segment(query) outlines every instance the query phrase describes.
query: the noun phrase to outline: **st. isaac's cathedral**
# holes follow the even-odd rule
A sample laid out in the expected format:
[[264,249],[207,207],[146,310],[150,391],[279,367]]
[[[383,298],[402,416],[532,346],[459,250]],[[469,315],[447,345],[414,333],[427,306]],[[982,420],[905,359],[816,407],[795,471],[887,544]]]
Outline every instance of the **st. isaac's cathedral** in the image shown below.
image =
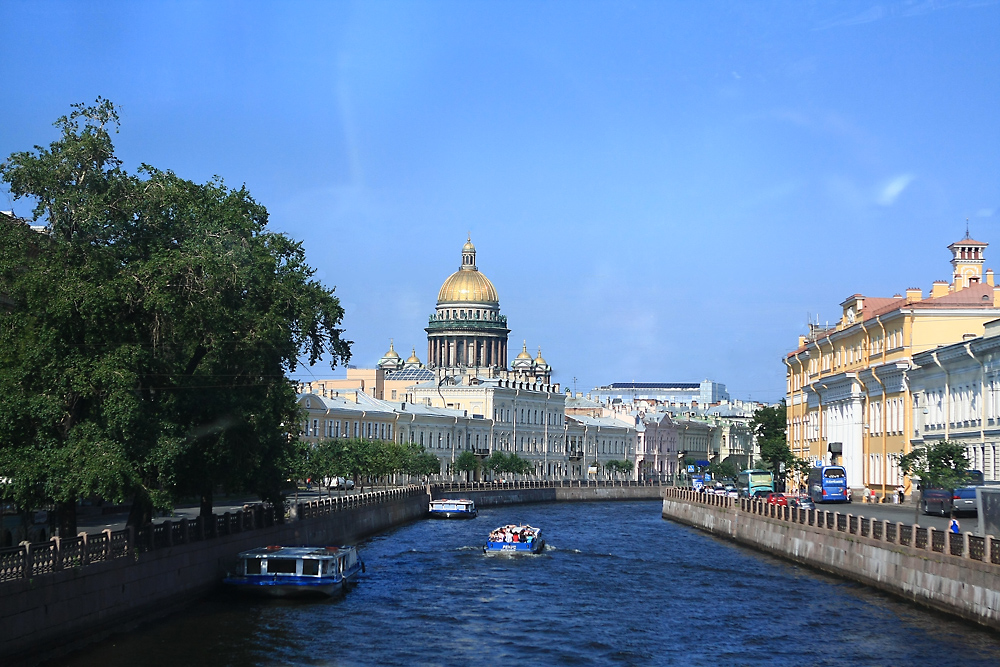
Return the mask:
[[347,380],[317,380],[301,384],[299,404],[307,414],[300,436],[307,441],[347,437],[384,439],[418,444],[441,460],[443,475],[456,476],[452,464],[463,450],[484,458],[496,451],[515,453],[531,462],[535,476],[580,479],[597,474],[607,460],[634,459],[636,434],[635,424],[598,416],[566,415],[567,396],[552,379],[552,370],[540,353],[534,358],[525,345],[507,368],[509,330],[494,284],[477,268],[476,249],[470,238],[462,249],[460,267],[443,282],[427,327],[427,363],[420,362],[414,348],[405,362],[391,344],[374,369],[347,369]]
[[[540,347],[536,359],[531,356],[525,343],[508,371],[507,367],[509,330],[505,316],[501,314],[498,294],[494,284],[477,268],[476,249],[470,238],[462,249],[460,268],[446,279],[439,290],[435,312],[430,317],[427,332],[427,375],[423,378],[414,373],[413,379],[434,379],[440,382],[458,382],[463,375],[551,385],[552,370],[541,355]],[[386,380],[392,380],[396,372],[423,366],[414,354],[404,363],[390,343],[390,350],[378,361],[378,368],[387,372]]]

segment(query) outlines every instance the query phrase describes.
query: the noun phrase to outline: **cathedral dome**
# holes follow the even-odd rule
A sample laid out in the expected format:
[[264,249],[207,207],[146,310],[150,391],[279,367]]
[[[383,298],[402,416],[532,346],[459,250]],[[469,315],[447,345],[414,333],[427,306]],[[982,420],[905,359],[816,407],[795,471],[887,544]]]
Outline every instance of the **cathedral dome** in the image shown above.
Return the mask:
[[492,282],[481,273],[476,266],[475,261],[476,250],[470,239],[464,246],[462,252],[462,267],[446,279],[439,292],[438,305],[454,303],[474,303],[492,305],[499,305],[498,294]]

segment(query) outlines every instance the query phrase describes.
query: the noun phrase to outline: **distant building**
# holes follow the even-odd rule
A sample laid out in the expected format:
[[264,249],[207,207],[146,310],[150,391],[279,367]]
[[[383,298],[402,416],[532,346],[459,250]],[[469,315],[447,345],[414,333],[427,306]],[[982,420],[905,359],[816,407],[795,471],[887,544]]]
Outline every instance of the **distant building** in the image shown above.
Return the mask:
[[659,405],[690,406],[694,405],[707,406],[729,401],[730,398],[725,385],[708,380],[697,383],[671,382],[618,382],[596,388],[590,392],[592,397],[600,402],[609,403],[615,402],[630,403],[642,400],[653,402]]
[[533,464],[532,478],[605,479],[607,461],[635,460],[636,428],[608,414],[566,414],[566,397],[552,380],[553,370],[538,349],[537,357],[528,352],[526,344],[507,368],[507,321],[501,313],[497,290],[476,265],[476,250],[470,239],[462,249],[462,265],[444,281],[427,328],[428,354],[426,366],[413,353],[404,362],[394,348],[393,341],[374,369],[347,368],[347,379],[300,382],[300,405],[309,414],[301,429],[304,438],[347,437],[376,437],[420,444],[442,460],[442,475],[448,474],[450,463],[464,450],[485,458],[495,452],[514,453]]

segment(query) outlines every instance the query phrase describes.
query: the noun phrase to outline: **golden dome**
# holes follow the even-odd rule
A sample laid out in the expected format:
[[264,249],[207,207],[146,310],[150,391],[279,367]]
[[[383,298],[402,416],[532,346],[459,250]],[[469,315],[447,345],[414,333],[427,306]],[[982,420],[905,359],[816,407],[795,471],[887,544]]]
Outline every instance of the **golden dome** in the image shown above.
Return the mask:
[[526,341],[523,346],[522,352],[517,355],[516,359],[525,359],[531,361],[532,359],[531,355],[527,352],[526,347]]
[[477,268],[475,262],[475,248],[470,239],[464,246],[462,254],[463,258],[461,268],[446,279],[439,292],[438,304],[451,303],[477,303],[495,305],[499,305],[498,294],[493,284]]
[[419,359],[415,354],[415,348],[412,348],[411,356],[407,359],[405,363],[410,364],[419,364],[421,363]]
[[438,303],[464,303],[468,302],[494,304],[499,304],[497,291],[491,281],[476,269],[469,270],[463,268],[446,279],[439,292]]
[[542,366],[547,365],[545,360],[544,359],[541,354],[541,349],[539,346],[538,351],[538,355],[536,359],[535,360],[536,365]]
[[399,357],[398,353],[394,352],[393,343],[391,340],[389,350],[383,356],[384,359],[398,359]]

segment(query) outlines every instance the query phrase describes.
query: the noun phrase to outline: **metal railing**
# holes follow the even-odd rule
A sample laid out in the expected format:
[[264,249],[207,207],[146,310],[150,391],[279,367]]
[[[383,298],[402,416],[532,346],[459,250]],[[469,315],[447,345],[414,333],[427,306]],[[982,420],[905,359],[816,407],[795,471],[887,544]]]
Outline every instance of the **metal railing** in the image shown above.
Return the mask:
[[[192,520],[168,521],[138,528],[130,527],[119,531],[105,530],[98,534],[79,533],[76,537],[53,537],[49,541],[36,543],[24,542],[15,547],[0,549],[0,582],[32,578],[65,570],[128,557],[135,558],[137,554],[222,537],[236,533],[271,527],[285,517],[276,515],[274,506],[254,505],[247,509],[212,516],[205,522],[200,516]],[[357,507],[389,502],[428,493],[424,486],[411,485],[406,487],[366,492],[353,495],[298,503],[288,520],[306,520]]]
[[1000,566],[1000,539],[991,535],[977,535],[969,532],[953,533],[922,526],[869,518],[857,515],[817,509],[803,509],[767,503],[756,499],[741,498],[737,499],[698,492],[687,489],[669,487],[664,490],[664,498],[747,513],[765,518],[811,526],[821,529],[856,535],[863,538],[912,548]]

